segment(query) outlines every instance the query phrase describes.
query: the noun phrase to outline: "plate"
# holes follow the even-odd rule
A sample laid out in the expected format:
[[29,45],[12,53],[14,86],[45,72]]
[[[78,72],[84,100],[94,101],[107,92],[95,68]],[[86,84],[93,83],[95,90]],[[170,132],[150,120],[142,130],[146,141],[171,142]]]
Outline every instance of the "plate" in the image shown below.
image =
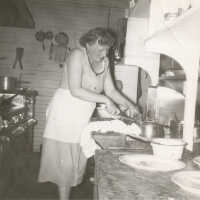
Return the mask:
[[200,171],[181,171],[183,172],[178,172],[173,175],[171,179],[173,182],[183,189],[187,191],[196,195],[200,196]]
[[153,155],[143,154],[134,154],[130,155],[130,154],[128,155],[124,155],[119,157],[120,162],[121,162],[134,168],[151,171],[163,171],[165,172],[170,171],[177,170],[181,169],[185,167],[185,163],[184,163],[180,161],[174,160],[162,159],[158,157]]
[[199,168],[200,166],[200,156],[198,156],[194,158],[193,161],[196,165],[198,165]]

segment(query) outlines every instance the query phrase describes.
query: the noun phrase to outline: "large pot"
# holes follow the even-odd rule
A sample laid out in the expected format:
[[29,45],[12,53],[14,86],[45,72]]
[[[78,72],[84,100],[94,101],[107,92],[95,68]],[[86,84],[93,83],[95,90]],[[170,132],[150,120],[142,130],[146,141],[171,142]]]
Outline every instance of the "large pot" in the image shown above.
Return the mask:
[[18,88],[19,88],[19,83],[20,83],[16,77],[2,76],[0,76],[0,90],[6,90],[10,91],[15,90]]

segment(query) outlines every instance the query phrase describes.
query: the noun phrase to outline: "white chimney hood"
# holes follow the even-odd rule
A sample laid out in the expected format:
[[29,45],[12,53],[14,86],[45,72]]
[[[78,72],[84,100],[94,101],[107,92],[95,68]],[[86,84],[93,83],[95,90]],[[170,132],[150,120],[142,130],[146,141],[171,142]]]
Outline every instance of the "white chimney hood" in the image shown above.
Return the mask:
[[134,8],[135,9],[129,9],[131,10],[127,23],[127,29],[125,45],[124,54],[124,64],[129,65],[135,65],[141,67],[146,71],[148,72],[151,78],[151,84],[153,85],[157,85],[158,81],[159,68],[160,62],[160,56],[159,54],[148,51],[146,51],[145,46],[145,40],[147,37],[149,33],[149,19],[150,7],[149,0],[141,0],[137,2]]
[[134,65],[140,67],[141,67],[146,71],[147,71],[151,78],[151,84],[153,85],[157,85],[159,76],[158,77],[159,73],[160,57],[159,53],[155,53],[148,51],[146,51],[145,46],[145,39],[147,38],[148,32],[148,25],[149,23],[147,18],[140,18],[130,17],[128,18],[127,27],[126,40],[124,52],[124,64],[129,65]]
[[[136,65],[141,67],[148,72],[152,80],[152,84],[156,84],[158,82],[159,60],[159,54],[164,54],[175,59],[183,68],[186,74],[185,97],[184,126],[183,138],[188,143],[187,148],[192,151],[193,147],[193,134],[195,110],[196,99],[199,67],[200,49],[200,0],[176,0],[176,4],[172,5],[169,0],[151,0],[149,12],[149,16],[137,18],[137,16],[128,17],[127,34],[124,55],[124,63],[130,65]],[[142,0],[142,2],[148,3],[149,1]],[[175,17],[174,13],[178,14]]]

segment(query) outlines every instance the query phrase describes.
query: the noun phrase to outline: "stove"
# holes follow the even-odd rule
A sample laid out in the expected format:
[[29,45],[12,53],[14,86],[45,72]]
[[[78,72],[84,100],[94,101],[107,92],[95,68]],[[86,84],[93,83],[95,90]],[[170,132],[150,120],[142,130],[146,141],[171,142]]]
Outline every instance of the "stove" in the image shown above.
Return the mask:
[[21,89],[14,91],[0,91],[0,173],[0,199],[4,198],[4,195],[8,190],[11,186],[16,185],[21,181],[20,173],[29,174],[30,172],[30,155],[33,151],[33,139],[34,127],[38,121],[35,118],[35,106],[36,96],[39,94],[35,91],[26,89]]
[[33,138],[33,128],[37,121],[34,117],[35,113],[34,114],[35,106],[35,100],[37,95],[37,91],[27,90],[21,90],[17,91],[0,91],[0,97],[1,101],[0,106],[0,141],[3,135],[4,138],[8,136],[8,139],[14,139],[17,135],[22,134],[27,134],[32,144]]

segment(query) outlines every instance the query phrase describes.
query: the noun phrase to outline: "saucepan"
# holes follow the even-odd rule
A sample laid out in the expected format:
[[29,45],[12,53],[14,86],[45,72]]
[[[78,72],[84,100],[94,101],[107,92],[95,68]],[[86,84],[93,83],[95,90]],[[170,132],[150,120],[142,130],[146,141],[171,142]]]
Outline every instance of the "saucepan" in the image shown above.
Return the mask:
[[144,121],[141,126],[142,130],[141,136],[142,136],[151,140],[152,138],[159,137],[164,137],[164,131],[163,127],[164,129],[163,125],[161,125],[153,121]]
[[17,78],[13,77],[4,76],[0,76],[0,89],[3,90],[12,90],[16,89],[18,85],[18,81]]
[[27,81],[22,81],[17,79],[17,77],[5,76],[0,76],[0,90],[11,91],[15,90],[19,88],[20,88],[20,84],[23,82],[24,83],[30,83]]

